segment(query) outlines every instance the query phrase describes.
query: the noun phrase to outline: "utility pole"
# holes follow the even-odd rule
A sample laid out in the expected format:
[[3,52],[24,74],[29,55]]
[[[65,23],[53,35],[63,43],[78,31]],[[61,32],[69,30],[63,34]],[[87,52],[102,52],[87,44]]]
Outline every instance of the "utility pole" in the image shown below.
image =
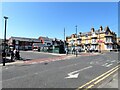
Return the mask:
[[[67,44],[66,46],[67,42],[65,42],[65,27],[64,30],[64,49],[65,51],[67,56],[68,54],[68,47]],[[65,49],[66,49],[67,50],[65,50]]]
[[64,47],[65,45],[65,27],[64,29]]
[[76,28],[76,39],[77,37],[77,25],[75,26]]
[[6,56],[6,31],[7,21],[8,17],[4,16],[5,22],[5,26],[4,39],[4,44],[3,57],[3,66],[5,66]]
[[65,27],[64,29],[64,52],[65,50]]
[[[76,42],[77,40],[77,25],[75,26],[76,28]],[[76,46],[76,58],[77,56],[77,44]]]
[[100,28],[99,30],[99,53],[101,53],[101,46],[100,35]]

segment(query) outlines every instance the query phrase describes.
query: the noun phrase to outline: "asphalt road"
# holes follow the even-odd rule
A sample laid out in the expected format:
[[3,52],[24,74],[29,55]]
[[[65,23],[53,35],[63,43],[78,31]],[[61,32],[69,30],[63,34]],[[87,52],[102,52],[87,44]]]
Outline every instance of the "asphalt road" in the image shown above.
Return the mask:
[[109,70],[117,65],[118,59],[118,53],[110,52],[112,53],[103,54],[94,56],[78,57],[77,57],[73,59],[62,60],[58,61],[50,62],[47,64],[42,63],[36,64],[31,64],[33,65],[28,64],[24,65],[17,65],[7,66],[2,68],[2,82],[3,88],[77,88],[81,86],[91,80]]
[[20,57],[21,57],[25,60],[37,59],[41,58],[45,58],[58,57],[56,55],[46,54],[48,53],[43,53],[35,51],[20,51]]

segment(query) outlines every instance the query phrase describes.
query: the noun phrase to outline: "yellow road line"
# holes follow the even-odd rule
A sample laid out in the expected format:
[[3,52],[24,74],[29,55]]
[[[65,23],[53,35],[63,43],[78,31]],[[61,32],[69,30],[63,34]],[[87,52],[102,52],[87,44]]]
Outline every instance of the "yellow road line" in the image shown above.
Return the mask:
[[97,84],[108,77],[109,76],[115,72],[119,69],[120,69],[120,67],[116,69],[108,74],[104,77],[100,79],[93,84],[92,84],[89,86],[88,86],[86,90],[93,87],[93,86]]
[[108,74],[104,77],[95,82],[94,84],[97,84],[112,74],[117,71],[120,67],[116,69]]
[[86,86],[93,82],[102,77],[113,70],[120,66],[120,65],[117,65],[117,66],[106,72],[94,79],[81,86],[77,88],[79,89],[76,90],[78,90],[85,87]]
[[[87,87],[88,89],[93,87],[94,85],[93,84]],[[87,89],[86,88],[86,90],[87,90]]]

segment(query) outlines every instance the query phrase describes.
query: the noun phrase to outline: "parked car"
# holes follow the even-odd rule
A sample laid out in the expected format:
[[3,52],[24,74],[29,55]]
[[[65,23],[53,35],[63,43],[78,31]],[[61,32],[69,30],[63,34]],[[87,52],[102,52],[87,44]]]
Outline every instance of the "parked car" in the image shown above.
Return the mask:
[[45,45],[41,43],[33,43],[32,48],[32,50],[36,51],[40,51],[42,46],[43,48]]

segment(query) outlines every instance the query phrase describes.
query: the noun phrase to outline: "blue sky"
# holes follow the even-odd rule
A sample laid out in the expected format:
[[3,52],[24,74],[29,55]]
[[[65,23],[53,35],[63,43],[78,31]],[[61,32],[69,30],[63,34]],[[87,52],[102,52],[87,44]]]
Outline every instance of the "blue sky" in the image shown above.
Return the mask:
[[[5,2],[3,3],[2,4],[2,16],[8,16],[9,18],[7,24],[7,38],[12,37],[10,36],[26,37],[37,38],[40,36],[47,36],[53,38],[57,37],[55,38],[63,39],[64,37],[64,27],[66,30],[66,36],[68,36],[75,32],[75,28],[76,24],[78,27],[78,32],[88,32],[93,27],[98,30],[101,24],[104,28],[107,26],[109,26],[111,30],[117,33],[118,33],[118,3],[116,2],[72,2],[28,2]],[[2,18],[2,29],[2,33],[0,33],[0,38],[3,38],[4,30],[4,19]]]

